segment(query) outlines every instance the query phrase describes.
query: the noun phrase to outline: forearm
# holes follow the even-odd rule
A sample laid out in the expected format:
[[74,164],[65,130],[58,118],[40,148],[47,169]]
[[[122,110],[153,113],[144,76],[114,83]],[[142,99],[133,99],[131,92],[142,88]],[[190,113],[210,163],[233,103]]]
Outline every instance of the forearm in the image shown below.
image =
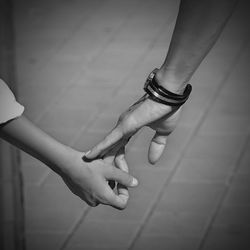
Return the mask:
[[172,91],[177,92],[182,90],[204,58],[217,40],[232,12],[237,1],[235,0],[219,0],[221,1],[213,0],[182,0],[180,4],[179,11],[175,27],[168,52],[165,60],[162,66],[158,72],[156,78],[160,84]]
[[26,152],[44,163],[59,174],[68,170],[64,167],[67,166],[68,155],[70,151],[69,148],[62,144],[57,141],[31,123],[30,121],[23,116],[12,120],[5,124],[0,126],[0,137]]

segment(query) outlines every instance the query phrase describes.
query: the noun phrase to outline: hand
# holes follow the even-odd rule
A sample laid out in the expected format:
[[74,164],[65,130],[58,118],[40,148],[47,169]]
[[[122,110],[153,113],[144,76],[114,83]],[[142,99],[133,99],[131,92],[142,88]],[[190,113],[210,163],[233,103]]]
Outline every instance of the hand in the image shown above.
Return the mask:
[[[166,146],[167,140],[168,135],[174,130],[177,124],[181,110],[180,108],[174,107],[169,106],[158,103],[148,98],[146,94],[142,97],[126,111],[121,115],[116,125],[109,134],[85,156],[89,159],[93,159],[105,156],[105,154],[111,150],[118,150],[122,147],[124,148],[130,137],[134,135],[138,130],[144,126],[148,126],[154,130],[155,130],[155,134],[151,141],[149,148],[148,157],[150,163],[153,164],[157,162],[162,154]],[[123,161],[122,159],[124,165],[124,151],[120,156],[120,158],[122,154]]]
[[[83,159],[84,153],[79,152],[73,150],[70,157],[71,161],[64,172],[60,174],[66,184],[73,193],[78,196],[88,204],[93,207],[98,205],[99,203],[112,206],[117,209],[124,209],[127,204],[129,196],[128,194],[127,187],[134,187],[138,184],[137,180],[125,172],[127,170],[127,166],[122,165],[124,171],[120,170],[110,163],[115,158],[111,155],[107,156],[105,160],[96,160],[87,163]],[[113,190],[115,181],[118,182],[117,189],[117,195]],[[119,162],[119,157],[115,160]],[[109,181],[111,183],[109,186]]]
[[[103,160],[96,160],[89,163],[83,161],[84,154],[73,149],[61,143],[42,131],[27,119],[23,116],[12,120],[1,127],[0,136],[8,141],[41,161],[62,177],[64,181],[71,191],[92,206],[96,206],[100,203],[109,205],[119,209],[124,209],[127,204],[129,196],[127,187],[135,187],[138,181],[128,174],[128,166],[122,162],[123,148],[121,148],[119,152],[116,152],[116,158],[114,158],[114,154],[111,150]],[[118,183],[117,188],[117,194],[115,194],[111,188],[115,187],[116,182]],[[116,164],[120,169],[116,168]]]

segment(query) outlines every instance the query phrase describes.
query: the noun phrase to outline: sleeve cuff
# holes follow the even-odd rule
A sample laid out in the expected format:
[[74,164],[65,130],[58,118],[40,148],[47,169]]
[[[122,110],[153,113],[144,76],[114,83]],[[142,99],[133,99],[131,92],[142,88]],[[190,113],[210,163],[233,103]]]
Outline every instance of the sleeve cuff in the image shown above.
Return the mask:
[[14,95],[6,84],[0,79],[0,124],[4,123],[10,120],[18,117],[22,115],[24,111],[24,107],[16,101],[16,100]]

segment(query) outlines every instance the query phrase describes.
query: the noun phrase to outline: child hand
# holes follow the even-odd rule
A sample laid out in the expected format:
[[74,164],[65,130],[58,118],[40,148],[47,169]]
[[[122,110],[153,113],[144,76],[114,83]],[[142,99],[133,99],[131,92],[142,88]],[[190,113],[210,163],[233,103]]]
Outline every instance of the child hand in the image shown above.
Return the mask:
[[[127,204],[129,196],[124,187],[134,187],[138,185],[138,181],[127,173],[117,168],[113,165],[108,163],[103,160],[95,160],[91,162],[85,162],[83,159],[84,154],[74,150],[71,159],[72,159],[68,166],[66,171],[62,174],[60,174],[63,179],[65,183],[74,194],[78,196],[88,204],[93,207],[98,205],[99,203],[112,206],[113,207],[121,210],[125,208]],[[110,180],[118,182],[118,195],[113,191],[109,185],[108,181]],[[124,188],[119,188],[119,185],[121,186]]]
[[[83,158],[85,154],[77,151],[61,143],[42,131],[27,119],[23,115],[6,123],[0,129],[0,137],[6,140],[41,161],[62,177],[64,181],[71,191],[91,206],[96,206],[100,203],[112,206],[118,209],[124,209],[127,204],[129,196],[127,189],[127,187],[133,187],[137,186],[137,180],[128,174],[128,168],[125,159],[123,158],[124,152],[124,148],[120,149],[119,154],[114,155],[113,153],[107,156],[103,159],[96,160],[89,162],[85,162]],[[115,182],[118,182],[117,189],[118,194],[115,194],[111,188],[114,187]]]

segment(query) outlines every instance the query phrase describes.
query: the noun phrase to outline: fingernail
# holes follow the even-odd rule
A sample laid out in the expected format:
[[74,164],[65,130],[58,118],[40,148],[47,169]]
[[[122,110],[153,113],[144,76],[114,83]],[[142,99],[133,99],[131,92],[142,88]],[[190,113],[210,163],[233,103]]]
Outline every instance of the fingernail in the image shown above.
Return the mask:
[[134,178],[132,180],[132,186],[137,186],[138,184],[138,180]]
[[86,156],[92,151],[90,150],[86,152],[85,155]]
[[91,162],[91,158],[90,160],[87,156],[91,151],[86,152],[83,156],[82,159],[82,160],[86,162]]

